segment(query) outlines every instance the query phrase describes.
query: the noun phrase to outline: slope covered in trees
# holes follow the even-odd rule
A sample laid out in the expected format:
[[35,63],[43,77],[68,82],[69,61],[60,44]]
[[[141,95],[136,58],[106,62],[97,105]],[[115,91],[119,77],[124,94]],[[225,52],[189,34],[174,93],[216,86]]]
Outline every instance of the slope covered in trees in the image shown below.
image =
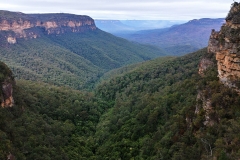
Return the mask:
[[[12,108],[0,108],[0,114],[1,119],[0,126],[1,143],[0,148],[0,158],[4,160],[9,151],[19,159],[118,159],[211,159],[215,157],[219,159],[237,159],[239,155],[239,138],[240,98],[237,92],[222,85],[218,80],[215,59],[213,54],[206,53],[206,48],[197,52],[181,57],[160,58],[143,63],[133,67],[118,76],[114,76],[108,80],[101,83],[97,88],[96,93],[82,92],[63,87],[55,87],[48,84],[26,81],[17,81],[17,86],[14,90],[14,98],[17,104]],[[203,57],[213,62],[212,66],[208,68],[201,77],[198,73],[199,62]],[[211,101],[211,110],[206,110],[205,106],[206,100]],[[212,121],[211,125],[207,125],[206,121]]]
[[[239,135],[237,133],[240,128],[239,121],[239,110],[240,98],[236,91],[227,88],[220,84],[217,77],[216,64],[207,70],[204,76],[198,75],[198,67],[200,59],[203,57],[210,59],[214,62],[214,55],[206,53],[206,48],[195,53],[183,57],[172,59],[162,63],[157,63],[160,59],[154,60],[151,64],[130,72],[122,76],[113,79],[99,86],[97,93],[106,100],[114,103],[114,106],[100,119],[95,136],[99,144],[97,153],[107,159],[117,159],[130,159],[134,157],[136,159],[210,159],[214,157],[221,159],[237,159],[239,150],[237,146],[240,142],[238,139]],[[206,103],[205,99],[211,100],[211,111],[206,110],[204,104]],[[206,125],[206,115],[214,122],[212,125]],[[201,92],[202,99],[196,99]],[[200,111],[196,112],[197,107]]]
[[[111,79],[118,76],[123,75],[129,72],[132,72],[136,70],[139,70],[139,68],[143,68],[143,67],[145,68],[149,66],[147,65],[151,66],[151,63],[159,63],[159,64],[171,59],[175,58],[176,57],[164,56],[166,57],[162,57],[156,62],[155,58],[154,60],[151,60],[143,62],[133,64],[129,65],[126,65],[126,66],[111,70],[103,74],[103,75],[100,79],[99,81],[101,82],[104,81]],[[97,84],[99,84],[98,82]]]
[[134,63],[151,59],[156,57],[165,55],[163,51],[155,47],[133,43],[123,39],[114,36],[100,30],[91,31],[80,33],[67,33],[59,35],[50,35],[48,36],[40,32],[40,28],[39,30],[40,38],[25,40],[19,38],[18,43],[0,48],[0,60],[6,63],[12,70],[17,79],[22,79],[47,82],[52,84],[69,86],[76,89],[91,88],[95,81],[104,73],[109,70],[120,67],[124,65]]
[[27,81],[17,81],[17,87],[14,91],[15,106],[11,108],[0,108],[0,135],[1,139],[0,150],[0,159],[5,159],[9,152],[13,154],[18,159],[37,159],[41,160],[56,159],[69,159],[74,160],[83,159],[89,157],[94,157],[95,142],[94,141],[94,135],[99,118],[109,106],[108,104],[98,99],[91,93],[86,93],[62,87],[60,88],[47,84]]

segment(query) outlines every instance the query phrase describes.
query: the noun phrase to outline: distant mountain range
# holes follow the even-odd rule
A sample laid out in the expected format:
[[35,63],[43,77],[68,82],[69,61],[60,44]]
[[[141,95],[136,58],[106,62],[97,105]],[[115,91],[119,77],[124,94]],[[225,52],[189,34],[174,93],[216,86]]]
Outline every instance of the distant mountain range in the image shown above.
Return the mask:
[[142,30],[157,29],[161,28],[165,28],[170,27],[177,24],[181,24],[187,21],[173,20],[95,20],[96,26],[102,30],[113,34],[117,34],[130,33]]
[[222,18],[216,19],[202,18],[204,19],[195,19],[183,24],[177,25],[173,25],[172,27],[166,28],[157,29],[149,30],[145,30],[133,32],[124,32],[112,33],[117,36],[133,41],[145,44],[148,44],[157,46],[163,49],[167,52],[174,55],[180,55],[195,51],[202,48],[207,46],[210,34],[212,29],[214,29],[219,30],[221,25],[226,21]]
[[117,20],[95,20],[95,23],[97,27],[104,31],[111,33],[117,33],[122,32],[127,33],[131,32],[129,33],[136,31],[135,28],[124,24],[121,21]]

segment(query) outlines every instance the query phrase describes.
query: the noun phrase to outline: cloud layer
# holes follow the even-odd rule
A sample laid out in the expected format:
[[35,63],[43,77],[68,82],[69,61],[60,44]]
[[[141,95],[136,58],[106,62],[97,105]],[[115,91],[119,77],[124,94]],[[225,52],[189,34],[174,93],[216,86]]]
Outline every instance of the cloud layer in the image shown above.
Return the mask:
[[0,10],[20,11],[26,13],[59,13],[63,12],[84,15],[88,15],[95,19],[120,19],[118,20],[130,19],[155,20],[186,20],[202,18],[221,18],[226,16],[229,10],[233,0],[180,0],[182,1],[176,0],[167,1],[165,0],[97,0],[42,0],[4,0],[4,2],[0,2]]

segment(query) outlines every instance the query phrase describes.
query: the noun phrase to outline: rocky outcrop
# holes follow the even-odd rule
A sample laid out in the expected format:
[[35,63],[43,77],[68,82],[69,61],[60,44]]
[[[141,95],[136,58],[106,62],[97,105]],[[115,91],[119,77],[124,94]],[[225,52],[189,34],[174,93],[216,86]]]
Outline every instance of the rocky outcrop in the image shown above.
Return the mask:
[[218,63],[218,75],[221,82],[228,86],[237,90],[238,90],[239,86],[240,74],[240,4],[236,2],[234,2],[229,13],[226,18],[226,23],[222,26],[220,31],[218,32],[217,33],[214,29],[212,31],[209,42],[208,48],[208,52],[211,52],[216,54],[216,59]]
[[209,59],[208,58],[205,58],[201,59],[201,60],[199,64],[199,69],[198,74],[202,76],[203,76],[205,71],[210,67],[213,66],[214,63]]
[[212,106],[211,98],[210,97],[206,97],[204,93],[205,92],[207,91],[204,90],[200,90],[202,91],[198,91],[197,99],[196,99],[198,103],[197,103],[195,111],[195,114],[200,114],[200,109],[202,108],[204,111],[204,113],[205,121],[202,123],[207,126],[212,126],[216,123],[215,112]]
[[2,98],[1,107],[12,107],[14,105],[13,92],[13,86],[11,81],[9,81],[9,78],[3,82],[2,83],[1,89],[2,93]]
[[[0,11],[0,31],[8,32],[8,33],[4,35],[8,43],[12,44],[16,43],[18,38],[36,38],[42,35],[35,29],[37,28],[44,32],[46,34],[60,34],[70,32],[81,32],[95,30],[96,28],[95,24],[93,19],[87,16],[83,16],[70,14],[27,14],[4,11]],[[9,16],[4,16],[7,15]]]
[[1,107],[13,107],[14,105],[13,93],[13,89],[15,85],[15,81],[12,75],[12,73],[10,69],[4,63],[0,62],[0,101]]
[[8,43],[13,44],[17,43],[16,42],[16,37],[12,37],[11,36],[7,37],[7,39]]

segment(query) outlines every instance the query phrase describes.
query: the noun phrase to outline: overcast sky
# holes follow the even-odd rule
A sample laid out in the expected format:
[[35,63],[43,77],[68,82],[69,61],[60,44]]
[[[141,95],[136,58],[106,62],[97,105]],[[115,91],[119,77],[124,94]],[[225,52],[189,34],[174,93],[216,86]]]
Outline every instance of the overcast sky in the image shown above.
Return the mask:
[[0,10],[19,11],[25,13],[71,13],[81,15],[88,15],[95,19],[105,19],[128,20],[187,20],[203,18],[224,18],[227,14],[233,1],[234,0],[0,0]]

